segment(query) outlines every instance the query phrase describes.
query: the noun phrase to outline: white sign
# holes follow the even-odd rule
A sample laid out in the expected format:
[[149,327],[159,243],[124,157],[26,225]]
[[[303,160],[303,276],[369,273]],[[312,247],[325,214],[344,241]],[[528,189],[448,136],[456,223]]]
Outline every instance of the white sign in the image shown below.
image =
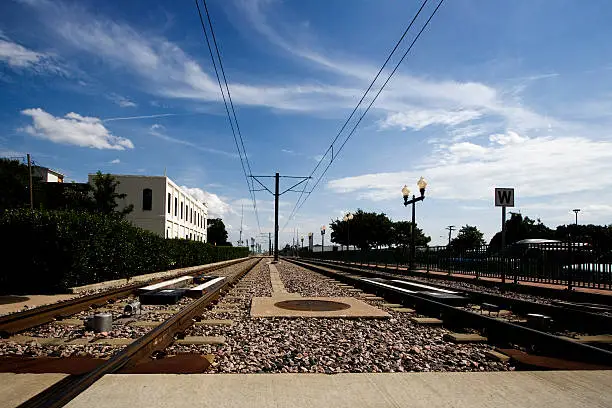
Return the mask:
[[495,188],[495,206],[502,207],[514,207],[514,188]]

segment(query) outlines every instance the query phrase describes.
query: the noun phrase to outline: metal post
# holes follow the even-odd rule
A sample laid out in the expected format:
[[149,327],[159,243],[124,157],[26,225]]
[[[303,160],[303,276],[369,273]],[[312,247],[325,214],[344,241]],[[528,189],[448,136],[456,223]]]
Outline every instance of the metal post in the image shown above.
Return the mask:
[[269,233],[269,255],[272,255],[272,246],[271,233]]
[[30,203],[30,209],[33,209],[33,187],[32,176],[31,157],[29,153],[27,155],[27,159],[29,175],[29,183]]
[[275,201],[275,226],[274,249],[274,258],[273,262],[278,262],[278,237],[279,227],[278,222],[279,200],[279,174],[278,171],[275,175],[275,195],[274,193]]
[[568,270],[568,291],[572,291],[573,283],[573,257],[572,244],[572,240],[571,233],[569,237],[568,248],[568,263],[569,261]]
[[324,231],[321,232],[322,240],[322,256],[323,258],[324,246],[324,235],[325,235]]
[[[501,251],[502,259],[505,260],[504,249],[505,251],[506,235],[506,207],[502,205],[502,223],[501,246]],[[501,273],[502,284],[505,284],[506,272],[506,266],[505,262],[503,262],[502,267],[502,275]]]
[[409,268],[410,271],[413,271],[414,267],[415,247],[415,197],[413,194],[412,201],[412,215],[411,236],[410,261]]

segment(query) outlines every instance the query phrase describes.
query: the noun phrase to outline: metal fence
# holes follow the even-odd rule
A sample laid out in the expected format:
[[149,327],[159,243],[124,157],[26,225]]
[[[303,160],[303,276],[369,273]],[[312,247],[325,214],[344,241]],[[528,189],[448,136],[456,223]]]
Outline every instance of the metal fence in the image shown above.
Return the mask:
[[[603,253],[587,245],[578,243],[560,242],[516,245],[512,245],[502,252],[494,250],[487,245],[472,250],[459,250],[444,246],[415,248],[415,270],[426,273],[439,272],[454,274],[472,275],[478,278],[483,277],[500,278],[507,282],[529,281],[564,285],[568,287],[585,287],[612,290],[612,254]],[[319,252],[301,252],[300,256],[320,259],[350,262],[365,265],[381,265],[394,266],[399,269],[407,268],[409,264],[409,248],[390,248],[381,250],[359,251]]]

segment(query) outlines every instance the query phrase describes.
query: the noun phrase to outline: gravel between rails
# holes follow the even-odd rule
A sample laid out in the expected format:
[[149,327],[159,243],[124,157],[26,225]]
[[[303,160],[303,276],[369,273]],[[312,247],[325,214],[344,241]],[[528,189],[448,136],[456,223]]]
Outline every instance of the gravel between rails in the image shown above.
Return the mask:
[[[53,322],[20,333],[20,335],[33,337],[48,338],[58,338],[68,341],[79,339],[86,339],[91,342],[101,339],[121,338],[126,339],[136,339],[144,335],[152,329],[152,327],[138,327],[129,324],[138,321],[152,321],[163,322],[172,316],[167,311],[177,312],[183,307],[195,300],[190,298],[183,298],[175,305],[142,305],[142,313],[127,318],[123,316],[123,309],[126,303],[134,300],[138,300],[138,296],[131,296],[111,302],[98,309],[92,309],[72,315],[69,319],[84,319],[102,311],[111,313],[113,318],[112,330],[105,333],[96,333],[86,330],[83,325],[64,325]],[[10,341],[0,341],[0,356],[31,356],[35,357],[44,356],[57,357],[80,356],[88,356],[100,358],[108,358],[126,346],[112,346],[96,344],[88,344],[40,345],[34,341],[24,344],[8,340]],[[238,273],[244,268],[244,264],[235,264],[210,272],[211,276],[233,276]]]
[[[251,290],[243,292],[234,291],[232,295],[240,297],[238,312],[222,316],[208,312],[203,318],[228,318],[234,321],[233,326],[195,326],[188,331],[187,335],[211,336],[226,336],[226,344],[200,346],[174,345],[166,349],[169,355],[194,352],[215,354],[215,362],[209,373],[301,373],[392,372],[421,371],[506,371],[515,369],[509,365],[487,359],[484,353],[492,348],[487,345],[458,345],[442,340],[446,329],[420,326],[409,321],[410,315],[395,312],[382,306],[382,302],[366,301],[393,314],[391,319],[281,318],[250,318],[249,311],[252,296],[267,296],[270,292],[270,279],[267,265],[262,264],[244,279],[251,282]],[[323,276],[292,264],[280,262],[277,268],[287,291],[300,293],[305,296],[355,296],[351,292],[325,280]]]

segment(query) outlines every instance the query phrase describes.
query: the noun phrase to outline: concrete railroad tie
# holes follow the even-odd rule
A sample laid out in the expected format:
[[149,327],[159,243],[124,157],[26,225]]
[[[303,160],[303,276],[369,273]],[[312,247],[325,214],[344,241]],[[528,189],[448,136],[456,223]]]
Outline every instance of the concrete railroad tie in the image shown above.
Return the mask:
[[442,325],[443,321],[439,319],[435,318],[423,317],[413,317],[409,319],[414,323],[422,325]]
[[220,344],[224,344],[226,340],[224,336],[187,336],[183,339],[175,340],[175,344],[188,345],[203,345]]

